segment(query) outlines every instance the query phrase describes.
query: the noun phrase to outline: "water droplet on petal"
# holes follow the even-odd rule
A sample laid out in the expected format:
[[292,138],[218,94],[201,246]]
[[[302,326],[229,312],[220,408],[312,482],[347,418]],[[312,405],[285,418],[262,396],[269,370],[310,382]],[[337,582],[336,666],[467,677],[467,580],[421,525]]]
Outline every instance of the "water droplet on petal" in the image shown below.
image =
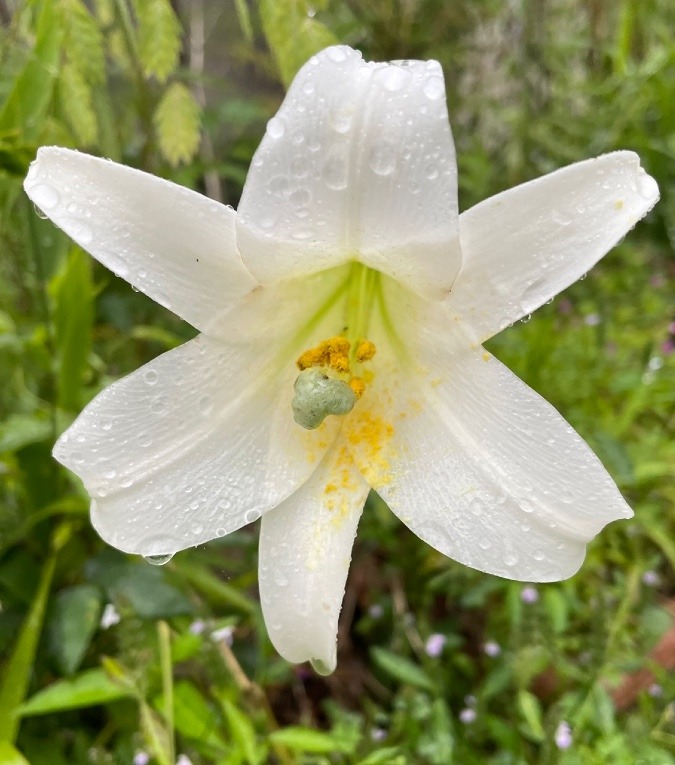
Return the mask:
[[646,172],[642,171],[637,177],[636,182],[638,192],[646,199],[655,199],[659,193],[657,182],[650,176]]
[[154,385],[158,380],[158,373],[153,369],[149,369],[144,372],[143,378],[147,385]]
[[334,157],[327,160],[323,168],[323,177],[325,182],[328,187],[334,190],[342,190],[346,188],[348,183],[347,166],[346,162],[342,159],[338,157]]
[[379,175],[385,176],[391,174],[394,170],[396,166],[396,158],[393,147],[388,143],[380,143],[373,146],[369,152],[368,163],[372,170]]
[[261,511],[254,509],[246,511],[244,518],[246,523],[252,523],[258,520],[261,516]]
[[378,78],[385,89],[391,92],[395,92],[400,90],[407,86],[412,77],[410,70],[404,66],[400,65],[393,65],[380,70],[378,74]]
[[90,227],[86,223],[74,218],[69,218],[61,220],[60,224],[70,237],[83,247],[90,243],[93,239],[93,234]]
[[168,554],[163,554],[155,555],[143,556],[145,561],[151,565],[160,566],[164,565],[170,561],[173,557],[173,553]]
[[59,193],[52,187],[46,184],[39,184],[30,188],[30,195],[35,204],[44,210],[50,210],[56,208],[60,201]]
[[345,51],[340,47],[332,47],[327,49],[326,53],[329,59],[335,63],[341,63],[345,61],[347,57]]
[[445,95],[445,88],[443,78],[437,75],[428,78],[423,86],[423,92],[428,99],[433,100],[439,100]]
[[277,140],[284,136],[285,130],[285,124],[281,118],[277,117],[273,117],[268,121],[266,129],[267,134],[273,139]]
[[503,559],[504,564],[510,567],[514,566],[518,563],[519,559],[518,555],[514,553],[506,553]]
[[355,106],[354,104],[349,104],[336,109],[331,110],[328,115],[328,121],[332,129],[339,134],[346,134],[351,128],[354,120]]

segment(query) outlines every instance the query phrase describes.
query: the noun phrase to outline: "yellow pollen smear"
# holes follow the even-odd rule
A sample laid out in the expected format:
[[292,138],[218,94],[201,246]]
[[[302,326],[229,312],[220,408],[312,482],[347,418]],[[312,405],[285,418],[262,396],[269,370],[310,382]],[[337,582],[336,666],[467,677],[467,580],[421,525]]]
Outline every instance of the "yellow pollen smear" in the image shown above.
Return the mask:
[[394,433],[394,425],[375,412],[364,411],[353,421],[348,436],[349,443],[360,451],[362,460],[361,467],[367,480],[374,486],[386,484],[390,479],[390,466],[388,458],[388,444]]

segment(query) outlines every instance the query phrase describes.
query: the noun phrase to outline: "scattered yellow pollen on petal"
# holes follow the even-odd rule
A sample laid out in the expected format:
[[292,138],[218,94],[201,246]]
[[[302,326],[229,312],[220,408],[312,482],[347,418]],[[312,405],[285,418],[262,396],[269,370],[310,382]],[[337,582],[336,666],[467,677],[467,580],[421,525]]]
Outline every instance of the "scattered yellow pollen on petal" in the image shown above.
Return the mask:
[[363,379],[358,377],[353,377],[349,382],[349,386],[359,400],[365,391],[366,385]]
[[326,485],[325,489],[325,493],[328,494],[333,493],[337,491],[337,487],[334,483],[330,483]]
[[368,410],[364,410],[351,420],[351,426],[347,435],[350,445],[358,449],[359,453],[359,465],[364,472],[364,476],[371,485],[382,485],[390,482],[390,465],[386,448],[394,433],[394,427],[392,423],[380,415]]
[[490,354],[486,351],[484,351],[482,355],[483,360],[487,362],[488,361],[490,360]]
[[370,361],[374,356],[376,352],[376,346],[370,340],[362,340],[358,345],[356,351],[356,359],[360,362]]
[[622,209],[624,206],[624,201],[620,199],[619,199],[614,202],[614,207],[617,211],[618,210]]

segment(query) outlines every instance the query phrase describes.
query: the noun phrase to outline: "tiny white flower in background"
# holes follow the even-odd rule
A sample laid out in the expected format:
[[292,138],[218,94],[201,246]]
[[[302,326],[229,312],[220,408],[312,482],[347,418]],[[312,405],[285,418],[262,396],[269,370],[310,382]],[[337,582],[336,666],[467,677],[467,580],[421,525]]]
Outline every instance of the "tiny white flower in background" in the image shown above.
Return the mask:
[[599,314],[595,313],[592,313],[585,316],[583,320],[586,325],[591,327],[598,326],[601,322],[601,318]]
[[554,738],[557,748],[561,750],[565,750],[570,748],[573,742],[573,738],[570,726],[566,721],[561,721],[558,726],[555,732]]
[[501,653],[501,646],[495,641],[487,641],[484,645],[483,649],[485,654],[490,657],[498,657]]
[[337,622],[357,523],[370,487],[420,537],[449,557],[492,574],[525,581],[553,581],[571,576],[583,562],[586,544],[606,523],[632,514],[602,464],[557,412],[481,347],[482,342],[527,315],[588,271],[656,202],[659,190],[632,152],[621,151],[578,163],[495,196],[458,215],[455,153],[447,115],[442,70],[437,62],[369,63],[345,45],[324,50],[301,68],[253,159],[237,212],[191,191],[145,173],[62,148],[41,148],[24,185],[35,205],[104,265],[202,331],[197,338],[153,361],[98,395],[57,443],[53,455],[81,478],[92,497],[91,521],[105,541],[125,551],[164,560],[177,551],[226,534],[262,516],[259,567],[261,601],[271,640],[290,662],[312,661],[324,672],[335,667]]
[[206,624],[204,620],[200,619],[196,619],[190,624],[189,628],[189,632],[194,635],[200,635],[204,632],[206,628]]
[[371,618],[376,620],[382,617],[384,612],[383,607],[379,604],[372,604],[368,609],[368,614]]
[[643,573],[641,578],[643,583],[647,586],[652,587],[657,587],[660,583],[660,578],[657,572],[652,570],[648,570]]
[[428,637],[425,646],[425,651],[429,657],[436,658],[441,654],[448,638],[444,635],[439,633],[434,633]]
[[520,597],[522,602],[526,604],[533,604],[539,601],[539,592],[535,587],[531,586],[525,586],[521,591]]
[[133,759],[133,765],[148,765],[150,758],[146,752],[142,751],[135,752]]
[[475,709],[469,707],[461,710],[459,716],[460,721],[464,724],[472,724],[477,718],[477,713]]
[[660,698],[663,694],[663,689],[661,685],[657,683],[652,683],[648,689],[648,694],[654,698]]
[[114,604],[110,603],[105,606],[105,607],[100,620],[100,627],[105,630],[119,623],[121,619],[121,617]]
[[476,705],[477,701],[476,697],[473,695],[468,695],[464,697],[464,702],[467,706],[471,707]]
[[232,646],[233,642],[234,628],[231,626],[226,626],[211,632],[211,639],[216,642],[225,642],[228,646]]
[[371,729],[370,735],[372,740],[376,742],[380,742],[386,739],[388,733],[386,729],[379,727],[375,727]]
[[177,765],[192,765],[192,761],[188,756],[184,754],[180,754],[177,759],[176,764]]

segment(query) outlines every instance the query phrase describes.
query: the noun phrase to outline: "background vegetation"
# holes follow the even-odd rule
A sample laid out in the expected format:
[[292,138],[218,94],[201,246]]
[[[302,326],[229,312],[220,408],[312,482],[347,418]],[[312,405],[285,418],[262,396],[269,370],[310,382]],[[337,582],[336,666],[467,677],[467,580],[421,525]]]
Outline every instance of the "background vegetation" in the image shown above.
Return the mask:
[[[672,434],[675,388],[673,281],[675,110],[675,6],[667,0],[370,0],[218,0],[0,0],[0,763],[47,765],[91,763],[226,764],[291,763],[462,765],[664,765],[675,762],[674,681],[668,671],[675,663],[674,537],[675,455]],[[39,144],[73,146],[152,171],[236,205],[252,153],[296,68],[313,52],[336,40],[355,45],[370,59],[438,58],[444,66],[459,161],[462,209],[497,191],[572,161],[619,148],[635,149],[663,191],[658,208],[600,266],[532,318],[495,338],[491,350],[558,407],[599,453],[637,513],[632,522],[614,524],[591,544],[584,568],[572,581],[530,588],[472,571],[437,554],[406,531],[375,498],[361,522],[342,619],[338,671],[325,679],[280,660],[267,639],[256,595],[256,527],[179,555],[162,569],[103,545],[88,524],[88,502],[79,483],[49,457],[53,441],[87,401],[109,382],[190,337],[194,331],[99,266],[35,213],[20,184]]]

